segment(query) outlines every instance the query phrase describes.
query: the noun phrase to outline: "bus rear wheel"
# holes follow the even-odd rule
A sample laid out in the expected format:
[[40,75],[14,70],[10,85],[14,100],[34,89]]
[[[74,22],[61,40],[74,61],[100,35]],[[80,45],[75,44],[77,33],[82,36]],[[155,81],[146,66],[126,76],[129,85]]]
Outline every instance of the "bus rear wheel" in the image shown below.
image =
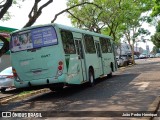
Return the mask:
[[107,77],[110,78],[113,76],[111,71],[108,75],[107,73]]
[[111,67],[111,72],[108,74],[107,75],[108,78],[111,78],[112,77],[113,65],[111,62],[110,69]]
[[90,70],[89,73],[89,86],[91,87],[95,85],[95,81],[93,72]]
[[48,88],[52,91],[54,91],[58,92],[63,90],[63,86],[59,87],[52,87]]
[[6,91],[6,88],[3,88],[0,90],[2,94],[3,93]]

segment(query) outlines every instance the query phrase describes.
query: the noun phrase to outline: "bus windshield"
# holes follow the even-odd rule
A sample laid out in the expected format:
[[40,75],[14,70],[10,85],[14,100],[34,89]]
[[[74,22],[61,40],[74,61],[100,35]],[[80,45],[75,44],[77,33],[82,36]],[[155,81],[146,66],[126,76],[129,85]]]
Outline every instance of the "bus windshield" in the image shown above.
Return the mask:
[[55,29],[51,26],[45,26],[47,27],[42,27],[28,30],[21,32],[13,33],[11,37],[10,48],[10,49],[12,52],[16,52],[20,51],[25,50],[36,48],[52,45],[56,45],[58,43],[57,38],[57,37]]

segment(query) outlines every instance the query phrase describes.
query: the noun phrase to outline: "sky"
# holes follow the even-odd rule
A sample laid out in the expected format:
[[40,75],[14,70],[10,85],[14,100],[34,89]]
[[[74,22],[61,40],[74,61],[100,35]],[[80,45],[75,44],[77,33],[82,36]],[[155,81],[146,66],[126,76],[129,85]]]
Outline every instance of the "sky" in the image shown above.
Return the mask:
[[[21,4],[21,8],[16,7],[15,5],[8,10],[12,13],[12,18],[8,21],[3,21],[5,22],[0,21],[0,26],[2,26],[14,28],[20,29],[27,23],[28,19],[28,15],[34,3],[33,0],[26,0],[25,2],[19,3]],[[43,10],[41,15],[34,24],[35,25],[46,24],[51,23],[51,19],[52,21],[55,15],[55,14],[67,8],[66,3],[67,0],[53,0],[53,3],[52,3]],[[56,19],[55,23],[64,24],[62,25],[72,26],[70,20],[67,16],[67,13],[63,13]],[[153,47],[154,46],[152,42],[142,43],[144,42],[138,42],[137,46],[139,47],[143,47],[141,48],[146,49],[146,45],[149,45],[151,51]],[[155,30],[155,29],[147,24],[143,24],[143,27],[148,29],[149,31],[150,29],[151,34],[154,34]],[[150,39],[150,37],[143,37],[146,39]],[[47,0],[42,0],[45,1]]]
[[[9,10],[13,16],[12,17],[9,21],[5,21],[5,22],[0,21],[0,25],[3,26],[15,28],[19,29],[23,27],[28,20],[28,15],[34,3],[33,0],[26,0],[26,1],[21,3],[21,8],[19,8],[15,6],[10,8]],[[53,0],[53,4],[52,2],[50,5],[43,9],[41,16],[38,18],[34,25],[45,24],[51,23],[51,20],[54,18],[55,14],[65,9],[66,8],[67,8],[66,4],[66,0]],[[58,23],[66,25],[71,26],[71,23],[69,18],[67,18],[67,14],[65,13],[61,15],[60,15],[55,22]],[[42,0],[45,1],[47,0]]]

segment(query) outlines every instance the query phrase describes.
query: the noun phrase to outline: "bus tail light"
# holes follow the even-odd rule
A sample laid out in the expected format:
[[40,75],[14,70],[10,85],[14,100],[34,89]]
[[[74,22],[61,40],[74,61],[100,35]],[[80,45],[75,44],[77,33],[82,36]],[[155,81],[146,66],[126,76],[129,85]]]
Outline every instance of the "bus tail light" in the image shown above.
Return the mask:
[[13,67],[12,69],[13,75],[16,79],[18,76],[16,71]]
[[64,68],[62,66],[58,66],[58,70],[62,70]]
[[60,75],[62,74],[63,68],[63,62],[61,61],[59,61],[58,66],[58,70],[57,74]]

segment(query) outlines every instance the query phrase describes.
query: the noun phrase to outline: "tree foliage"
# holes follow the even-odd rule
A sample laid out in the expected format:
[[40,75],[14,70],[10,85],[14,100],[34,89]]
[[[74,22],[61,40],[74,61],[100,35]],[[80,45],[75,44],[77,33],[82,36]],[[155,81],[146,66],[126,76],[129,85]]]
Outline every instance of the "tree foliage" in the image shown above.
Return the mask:
[[150,33],[149,31],[143,28],[141,28],[142,24],[146,21],[149,21],[150,20],[149,17],[143,16],[141,16],[142,13],[147,11],[151,9],[152,3],[151,5],[151,1],[143,0],[128,0],[128,1],[124,3],[123,9],[124,13],[122,14],[124,18],[123,19],[121,26],[121,28],[120,28],[123,32],[125,40],[127,41],[130,46],[132,54],[133,58],[132,56],[133,63],[135,63],[134,60],[134,45],[136,41],[137,38],[138,40],[138,36],[142,35],[146,34],[144,35],[149,35]]
[[[140,18],[140,17],[142,13],[151,9],[153,5],[151,1],[145,0],[96,0],[92,0],[93,3],[97,4],[103,8],[99,9],[95,7],[88,5],[83,6],[76,8],[73,9],[69,11],[69,16],[71,19],[72,24],[77,27],[84,29],[88,29],[88,30],[100,33],[104,33],[113,37],[114,41],[119,41],[120,38],[123,34],[126,38],[126,39],[130,45],[132,52],[134,52],[134,46],[135,40],[139,35],[144,34],[148,34],[150,33],[146,30],[142,28],[140,28],[144,20],[149,20],[149,18]],[[82,1],[80,0],[69,0],[67,3],[68,6],[72,6],[74,4],[79,3]],[[87,1],[91,1],[89,0],[84,0]]]
[[[44,0],[34,0],[34,5],[32,7],[31,11],[30,11],[28,16],[29,18],[28,22],[24,25],[24,27],[28,27],[34,24],[39,17],[42,13],[42,10],[46,7],[53,2],[53,0],[49,0],[45,1],[45,3],[41,3],[41,6],[38,4],[43,1],[44,2]],[[10,19],[10,15],[8,14],[7,16],[8,10],[12,5],[13,4],[18,4],[18,0],[2,0],[2,2],[0,2],[0,16],[1,14],[2,18],[6,15],[8,18],[9,19]],[[91,5],[94,7],[101,9],[98,5],[91,2],[83,1],[80,3],[74,4],[71,6],[67,8],[56,14],[52,21],[50,22],[53,23],[57,18],[57,17],[65,12],[70,12],[68,11],[77,7],[79,7],[86,4]],[[4,45],[0,51],[0,56],[6,52],[7,52],[9,48],[9,43],[8,45],[7,39],[6,39],[2,36],[0,36],[0,38],[4,43]],[[3,4],[3,3],[7,4],[7,9],[6,7],[4,12],[3,13],[5,14],[2,14],[2,11],[5,6],[6,5],[2,6],[1,4]],[[26,0],[22,0],[23,2]],[[10,5],[9,3],[10,1]]]
[[[72,24],[77,27],[83,29],[93,31],[99,33],[104,32],[102,33],[106,33],[112,36],[113,36],[114,40],[116,39],[116,31],[121,20],[119,19],[121,18],[120,13],[120,8],[121,0],[111,0],[113,1],[107,0],[109,1],[103,0],[92,0],[92,2],[100,6],[102,8],[100,9],[95,6],[87,5],[79,7],[73,9],[68,12],[70,14],[69,16],[71,19]],[[67,2],[67,6],[72,6],[73,4],[77,4],[81,2],[81,0],[70,0]],[[89,2],[91,0],[84,0]]]
[[[81,3],[73,4],[73,5],[63,10],[56,14],[54,18],[51,22],[52,23],[54,23],[58,16],[64,13],[65,12],[67,12],[71,14],[69,11],[70,10],[83,5],[87,4],[95,6],[100,9],[103,9],[96,4],[89,2],[83,2]],[[74,15],[73,14],[73,16],[74,16]],[[77,17],[77,19],[78,19],[78,18]],[[80,20],[80,19],[79,18],[79,20]]]
[[[71,19],[71,21],[74,25],[75,26],[79,28],[82,28],[88,30],[88,29],[95,32],[99,32],[99,27],[98,25],[100,24],[98,20],[96,19],[99,19],[99,16],[101,13],[102,6],[98,7],[96,7],[99,5],[96,3],[94,4],[97,4],[97,6],[93,5],[89,4],[86,4],[82,6],[76,7],[72,9],[69,11],[67,12],[71,15],[69,16]],[[78,0],[70,0],[69,2],[68,0],[67,6],[70,7],[74,5],[75,4],[79,4],[82,2]],[[85,0],[85,2],[90,2],[89,0]],[[87,21],[89,22],[86,22]]]
[[[68,0],[67,5],[69,7],[56,14],[54,18],[51,22],[53,23],[56,19],[58,15],[60,15],[65,12],[68,12],[71,19],[72,24],[77,27],[84,29],[90,30],[95,32],[108,34],[109,35],[113,37],[114,41],[118,41],[120,37],[124,34],[128,34],[127,39],[130,40],[135,40],[135,38],[143,32],[144,34],[145,30],[141,29],[139,29],[141,20],[139,18],[142,12],[146,11],[150,9],[152,4],[147,0],[95,0]],[[48,0],[44,3],[39,6],[39,3],[43,1],[44,2],[43,0],[34,0],[34,4],[28,16],[30,18],[24,27],[28,27],[34,24],[38,18],[42,13],[42,10],[54,1],[52,0]],[[26,0],[4,0],[0,1],[0,19],[4,17],[5,15],[9,17],[6,19],[10,19],[10,17],[8,13],[8,9],[14,4],[18,4],[18,1],[22,1],[24,2]],[[7,50],[6,47],[2,47]],[[3,40],[5,39],[4,37]]]
[[151,35],[151,40],[156,47],[159,48],[160,48],[160,21],[158,21],[158,25],[156,27],[156,32],[152,37]]
[[152,12],[151,16],[159,16],[160,14],[160,0],[154,0],[154,5],[152,9]]
[[151,52],[154,54],[158,53],[159,52],[160,52],[158,47],[154,46]]
[[[156,47],[159,48],[160,48],[160,21],[158,21],[158,23],[156,27],[156,32],[152,37],[151,35],[151,40]],[[154,2],[154,6],[152,10],[151,16],[156,17],[154,16],[159,16],[160,14],[160,0],[155,0]]]
[[[106,0],[92,0],[92,2],[100,6],[103,9],[100,9],[95,6],[87,5],[79,7],[74,8],[67,12],[70,14],[69,16],[73,25],[79,28],[88,30],[96,32],[101,33],[107,34],[113,37],[114,41],[119,40],[123,33],[122,33],[121,29],[125,27],[125,28],[129,29],[136,24],[138,24],[138,23],[137,19],[140,17],[141,13],[150,9],[151,9],[151,4],[146,0],[121,0]],[[77,4],[81,2],[81,0],[70,0],[67,2],[67,6],[72,6],[73,4]],[[82,1],[87,1],[89,2],[91,0],[84,0]],[[129,24],[124,24],[129,21]],[[128,25],[128,27],[125,26]]]

